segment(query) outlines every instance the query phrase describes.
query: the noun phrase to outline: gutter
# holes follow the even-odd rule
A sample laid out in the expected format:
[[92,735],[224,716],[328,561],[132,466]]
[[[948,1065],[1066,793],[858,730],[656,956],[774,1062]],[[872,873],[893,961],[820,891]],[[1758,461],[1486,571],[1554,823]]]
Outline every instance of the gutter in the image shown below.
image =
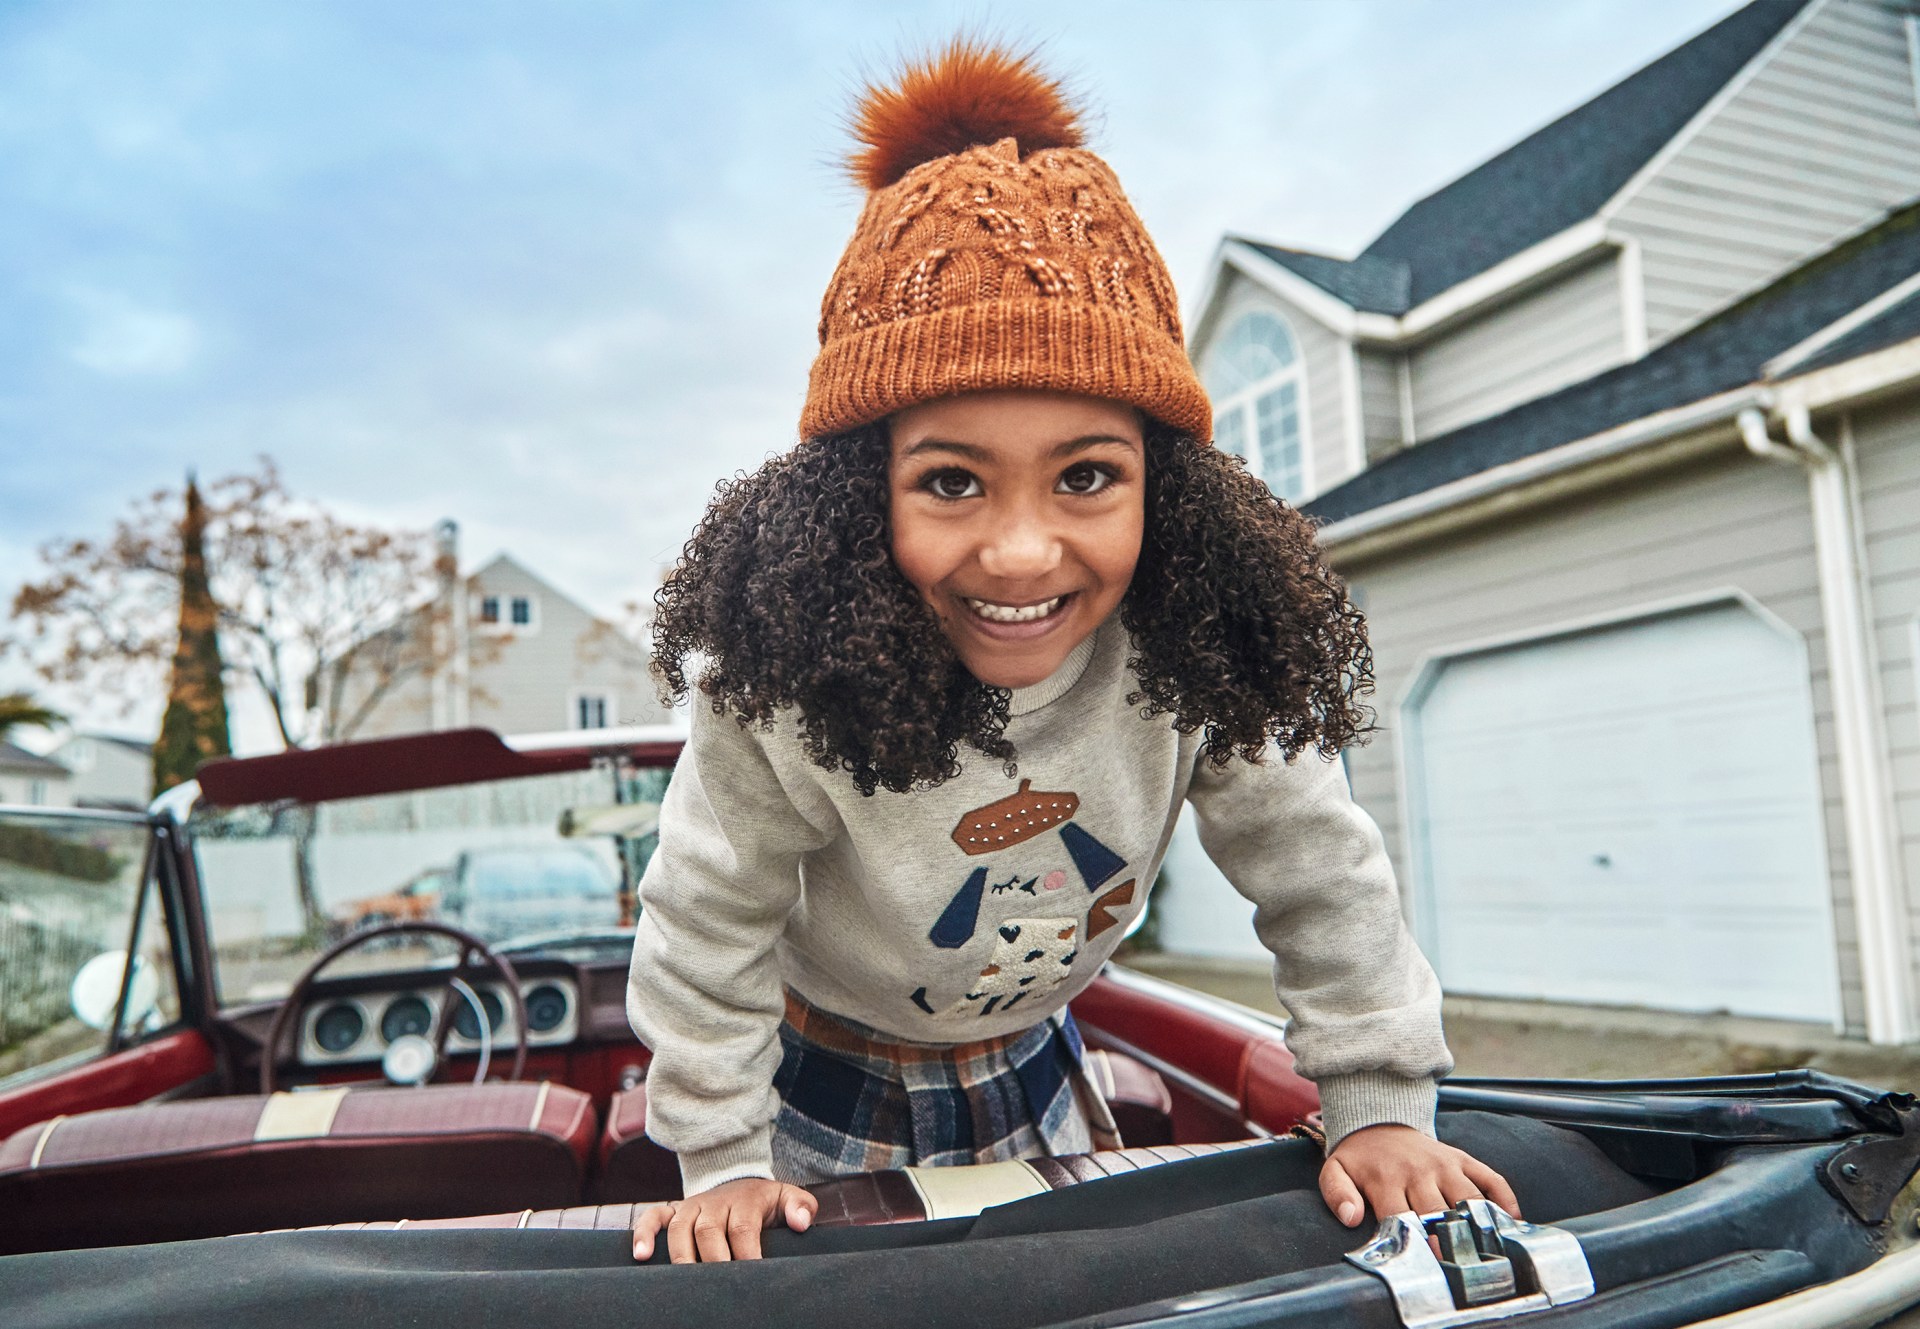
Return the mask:
[[1739,412],[1770,401],[1766,388],[1750,385],[1626,423],[1577,441],[1504,464],[1322,526],[1317,536],[1324,552],[1346,559],[1369,557],[1480,519],[1488,505],[1505,501],[1515,506],[1531,506],[1577,489],[1590,488],[1614,477],[1606,463],[1647,466],[1664,463],[1670,456],[1708,450],[1732,439]]
[[1842,418],[1842,444],[1837,450],[1814,432],[1809,406],[1803,398],[1786,402],[1781,412],[1786,441],[1771,437],[1767,411],[1759,404],[1743,409],[1737,418],[1742,440],[1756,457],[1805,468],[1807,472],[1844,819],[1868,1037],[1876,1044],[1901,1044],[1920,1036],[1915,1019],[1890,760],[1885,738],[1871,605],[1864,574],[1864,542],[1857,494],[1850,420]]

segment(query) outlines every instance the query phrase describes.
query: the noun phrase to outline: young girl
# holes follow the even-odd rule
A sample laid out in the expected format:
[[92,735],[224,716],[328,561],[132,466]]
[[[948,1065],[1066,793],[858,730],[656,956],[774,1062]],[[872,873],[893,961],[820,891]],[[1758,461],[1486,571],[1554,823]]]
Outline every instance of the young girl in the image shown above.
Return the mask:
[[1081,1047],[1067,1010],[1138,916],[1186,801],[1212,859],[1256,907],[1300,1071],[1319,1082],[1329,1149],[1321,1190],[1341,1222],[1485,1194],[1512,1210],[1513,1194],[1493,1170],[1432,1138],[1436,1077],[1449,1070],[1434,976],[1406,934],[1380,833],[1351,799],[1335,754],[1363,731],[1371,665],[1361,617],[1315,552],[1312,526],[1210,443],[1211,410],[1187,358],[1167,271],[1107,165],[1086,150],[1060,90],[1026,58],[963,42],[867,95],[856,120],[867,206],[825,297],[799,448],[720,489],[657,604],[656,656],[671,694],[686,697],[691,658],[702,657],[692,734],[663,806],[659,847],[645,875],[628,1002],[633,1027],[652,1050],[648,1134],[679,1155],[687,1199],[645,1210],[634,1226],[635,1257],[648,1258],[662,1229],[673,1261],[758,1257],[763,1227],[812,1221],[808,1182],[857,1171],[1077,1152],[1112,1138],[1104,1104],[1076,1090]]

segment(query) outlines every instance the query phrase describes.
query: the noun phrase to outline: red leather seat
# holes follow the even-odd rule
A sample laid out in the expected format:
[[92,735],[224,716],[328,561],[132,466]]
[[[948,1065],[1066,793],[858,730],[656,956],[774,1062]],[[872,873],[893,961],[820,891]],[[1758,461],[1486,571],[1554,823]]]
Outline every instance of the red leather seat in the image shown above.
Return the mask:
[[[647,1092],[645,1083],[613,1096],[598,1153],[598,1172],[590,1189],[592,1197],[604,1203],[649,1202],[682,1198],[681,1179],[676,1156],[647,1137]],[[1172,1146],[1171,1092],[1160,1074],[1133,1057],[1113,1051],[1090,1051],[1087,1055],[1088,1068],[1111,1109],[1125,1146]]]
[[651,1202],[682,1198],[681,1176],[676,1156],[647,1137],[647,1090],[644,1082],[612,1097],[598,1153],[598,1167],[591,1191],[594,1198],[607,1203],[626,1201]]
[[184,1239],[349,1220],[444,1217],[577,1203],[596,1124],[589,1096],[557,1084],[513,1083],[419,1088],[359,1087],[154,1104],[60,1117],[25,1128],[0,1144],[0,1253]]

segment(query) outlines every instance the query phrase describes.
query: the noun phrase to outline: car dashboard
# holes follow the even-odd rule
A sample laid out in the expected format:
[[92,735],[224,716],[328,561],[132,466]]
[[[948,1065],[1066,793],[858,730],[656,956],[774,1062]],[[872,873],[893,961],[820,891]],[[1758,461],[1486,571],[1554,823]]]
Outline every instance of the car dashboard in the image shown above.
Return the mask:
[[[452,1024],[445,1048],[450,1055],[473,1054],[483,1047],[477,1003],[483,1008],[494,1051],[513,1048],[519,1033],[505,982],[495,973],[460,975],[476,1001],[469,1001],[447,977],[412,972],[338,980],[317,985],[298,1017],[297,1061],[303,1068],[318,1069],[379,1062],[393,1041],[409,1034],[430,1037],[451,1002]],[[583,1027],[580,981],[569,965],[566,972],[532,972],[530,966],[519,974],[517,985],[526,1014],[529,1049],[571,1046],[581,1035]]]

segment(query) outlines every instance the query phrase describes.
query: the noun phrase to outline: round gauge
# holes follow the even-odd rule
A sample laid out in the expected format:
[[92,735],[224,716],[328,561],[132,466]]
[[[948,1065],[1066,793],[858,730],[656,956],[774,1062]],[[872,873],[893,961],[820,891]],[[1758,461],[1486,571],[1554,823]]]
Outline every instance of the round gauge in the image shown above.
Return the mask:
[[[470,1041],[479,1041],[480,1031],[472,1006],[459,993],[450,993],[448,999],[455,1003],[454,1029],[464,1038]],[[499,996],[491,989],[481,989],[479,993],[480,1001],[486,1012],[490,1030],[498,1031],[504,1017],[504,1006]]]
[[337,1055],[344,1052],[357,1043],[365,1030],[365,1019],[358,1007],[348,1004],[336,1004],[323,1010],[316,1020],[313,1029],[315,1041],[324,1052]]
[[432,1022],[432,1011],[426,1001],[416,995],[405,995],[394,1000],[386,1008],[381,1018],[380,1029],[382,1037],[388,1044],[407,1035],[425,1036],[429,1032]]
[[567,996],[557,985],[542,984],[525,993],[524,1000],[529,1030],[537,1034],[548,1033],[559,1027],[566,1018],[568,1007]]

